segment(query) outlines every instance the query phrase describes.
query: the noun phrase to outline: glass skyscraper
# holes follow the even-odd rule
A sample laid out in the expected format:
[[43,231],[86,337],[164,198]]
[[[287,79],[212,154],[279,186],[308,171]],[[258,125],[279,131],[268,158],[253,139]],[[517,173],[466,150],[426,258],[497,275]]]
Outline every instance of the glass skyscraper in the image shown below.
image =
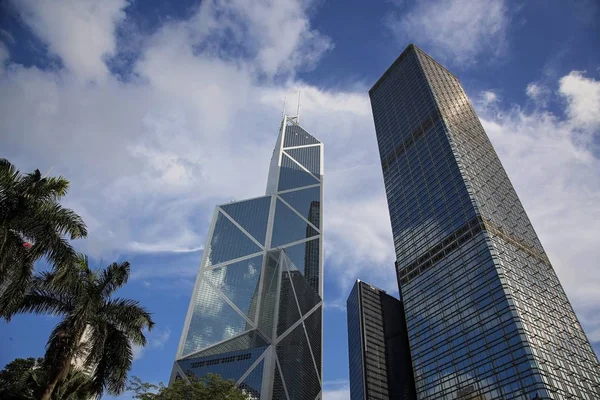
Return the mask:
[[408,343],[406,327],[402,303],[382,290],[359,280],[355,284],[347,300],[348,343],[349,359],[350,393],[350,400],[411,400],[416,399],[413,374]]
[[298,117],[284,116],[270,165],[266,196],[216,206],[179,345],[171,379],[185,379],[188,373],[200,377],[213,372],[234,381],[258,400],[313,400],[321,398],[322,364],[322,300],[323,288],[322,221],[323,145],[298,124]]
[[370,95],[394,238],[397,274],[405,310],[418,399],[600,399],[600,365],[501,163],[457,78],[416,46],[410,44],[370,90]]

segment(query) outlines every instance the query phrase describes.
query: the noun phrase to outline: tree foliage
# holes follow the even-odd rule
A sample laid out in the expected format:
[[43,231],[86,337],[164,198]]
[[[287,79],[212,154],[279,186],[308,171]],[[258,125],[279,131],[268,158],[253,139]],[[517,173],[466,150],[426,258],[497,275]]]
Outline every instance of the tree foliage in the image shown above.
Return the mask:
[[9,319],[13,315],[29,285],[33,274],[35,260],[46,257],[53,266],[59,270],[64,267],[68,268],[75,252],[67,240],[85,237],[87,233],[83,220],[71,210],[62,207],[58,202],[67,192],[69,185],[68,181],[62,177],[43,177],[39,170],[23,175],[7,160],[0,158],[0,316]]
[[57,385],[67,377],[73,359],[82,359],[84,367],[92,370],[92,392],[99,395],[105,392],[115,395],[119,394],[124,390],[133,360],[132,344],[145,346],[147,342],[142,330],[151,329],[154,325],[151,316],[137,301],[113,297],[114,292],[126,283],[130,274],[130,266],[127,262],[111,264],[103,270],[92,270],[89,266],[87,256],[79,255],[74,259],[70,268],[59,271],[43,273],[32,279],[30,289],[15,312],[32,312],[38,314],[49,314],[61,316],[61,320],[52,331],[47,344],[44,365],[48,372],[48,384],[41,400],[48,400]]
[[[48,375],[42,358],[28,358],[26,359],[16,359],[9,363],[0,373],[0,399],[7,400],[38,400],[47,385]],[[90,378],[82,372],[72,369],[68,373],[66,379],[57,385],[51,397],[52,400],[88,400],[93,396]]]
[[161,382],[157,385],[144,382],[135,376],[129,381],[128,390],[134,392],[134,399],[147,400],[250,400],[254,400],[254,397],[242,389],[237,388],[233,380],[224,380],[218,375],[212,374],[208,374],[200,379],[192,375],[188,375],[187,380],[180,379],[176,380],[171,386],[167,387]]

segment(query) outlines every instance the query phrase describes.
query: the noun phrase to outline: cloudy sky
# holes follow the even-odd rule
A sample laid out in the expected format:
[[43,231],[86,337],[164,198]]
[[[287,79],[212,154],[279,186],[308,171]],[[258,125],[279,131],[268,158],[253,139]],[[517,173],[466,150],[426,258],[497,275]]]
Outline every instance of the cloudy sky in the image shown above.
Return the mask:
[[[120,294],[139,300],[153,312],[157,325],[145,350],[137,350],[133,373],[150,382],[168,379],[214,204],[263,195],[285,95],[292,113],[296,91],[302,90],[302,124],[325,144],[325,329],[324,360],[325,400],[347,399],[347,353],[344,301],[353,282],[358,277],[396,294],[392,237],[367,90],[410,42],[414,42],[459,76],[485,127],[597,352],[600,348],[600,142],[600,7],[596,1],[565,2],[488,0],[432,0],[428,1],[224,0],[185,1],[131,0],[9,0],[0,2],[0,156],[10,159],[22,172],[36,169],[69,178],[72,188],[64,203],[85,218],[90,236],[76,246],[91,255],[98,267],[116,259],[132,261],[133,279]],[[17,357],[40,356],[55,318],[21,316],[0,325],[0,367]]]

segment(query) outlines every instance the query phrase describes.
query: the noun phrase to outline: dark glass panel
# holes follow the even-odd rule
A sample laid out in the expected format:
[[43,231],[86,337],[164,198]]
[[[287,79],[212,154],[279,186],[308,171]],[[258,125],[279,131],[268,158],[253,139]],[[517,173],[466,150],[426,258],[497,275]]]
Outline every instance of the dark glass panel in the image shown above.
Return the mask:
[[236,337],[224,342],[211,347],[205,350],[191,355],[184,358],[194,358],[230,352],[239,350],[265,346],[268,344],[263,337],[256,331],[251,331],[247,333]]
[[318,371],[319,376],[321,376],[321,353],[322,331],[322,307],[321,306],[304,320],[304,321],[310,344],[314,356]]
[[185,373],[191,373],[200,378],[209,373],[217,374],[226,380],[231,379],[235,381],[239,380],[248,369],[261,355],[267,347],[263,347],[234,351],[216,355],[201,357],[184,359],[176,362]]
[[297,241],[309,237],[315,236],[319,233],[308,224],[280,200],[278,199],[276,204],[275,215],[271,247],[276,247]]
[[259,242],[264,245],[266,233],[269,212],[271,197],[268,196],[219,206]]
[[282,380],[280,370],[278,366],[276,366],[275,370],[275,374],[273,388],[273,400],[287,400],[287,395],[286,397],[285,391]]
[[320,173],[320,146],[312,146],[314,147],[309,147],[285,150],[285,152],[316,176],[319,177]]
[[280,194],[281,197],[305,218],[315,226],[320,229],[320,186]]
[[258,320],[258,327],[268,338],[272,338],[273,332],[274,317],[277,294],[279,274],[280,274],[279,261],[279,251],[272,251],[268,253],[264,279],[261,297],[261,302]]
[[260,247],[255,244],[248,236],[241,231],[226,217],[219,211],[209,248],[204,250],[208,253],[206,261],[207,266],[215,265],[221,263],[240,257],[261,251]]
[[301,324],[279,342],[276,349],[278,358],[281,366],[281,370],[290,399],[314,399],[320,391],[321,387],[314,366],[313,360],[309,348],[304,328]]
[[312,240],[288,247],[283,249],[289,259],[298,271],[300,271],[313,289],[317,294],[319,291],[319,274],[320,252],[320,238]]
[[295,125],[287,125],[286,128],[284,144],[284,148],[287,147],[315,144],[319,144],[320,142],[307,132],[299,126]]
[[289,273],[291,278],[298,301],[302,315],[306,314],[309,311],[321,301],[321,299],[317,293],[309,284],[302,274],[298,271],[290,271]]
[[279,184],[278,189],[280,191],[303,187],[320,183],[320,181],[303,169],[286,154],[282,154],[282,160],[280,168]]
[[239,388],[243,390],[247,395],[249,397],[248,400],[259,399],[261,394],[262,380],[263,376],[264,360],[256,366],[244,380],[244,381],[239,384]]
[[279,302],[279,310],[277,331],[277,335],[281,335],[283,333],[291,326],[300,319],[300,314],[294,293],[293,294],[292,283],[288,271],[283,271],[282,274],[281,288]]

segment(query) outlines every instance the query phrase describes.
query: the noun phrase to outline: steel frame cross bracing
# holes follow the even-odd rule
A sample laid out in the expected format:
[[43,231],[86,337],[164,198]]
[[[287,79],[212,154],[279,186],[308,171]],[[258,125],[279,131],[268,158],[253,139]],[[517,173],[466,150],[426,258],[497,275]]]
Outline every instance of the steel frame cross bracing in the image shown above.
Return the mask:
[[[313,400],[322,398],[322,375],[323,247],[323,145],[299,126],[297,116],[284,115],[269,171],[266,196],[219,205],[215,208],[178,348],[171,379],[187,379],[188,374],[201,375],[210,372],[222,373],[226,379],[234,379],[241,388],[249,390],[253,399],[268,400]],[[253,372],[261,372],[261,379],[253,379]],[[260,266],[254,263],[262,259]]]

